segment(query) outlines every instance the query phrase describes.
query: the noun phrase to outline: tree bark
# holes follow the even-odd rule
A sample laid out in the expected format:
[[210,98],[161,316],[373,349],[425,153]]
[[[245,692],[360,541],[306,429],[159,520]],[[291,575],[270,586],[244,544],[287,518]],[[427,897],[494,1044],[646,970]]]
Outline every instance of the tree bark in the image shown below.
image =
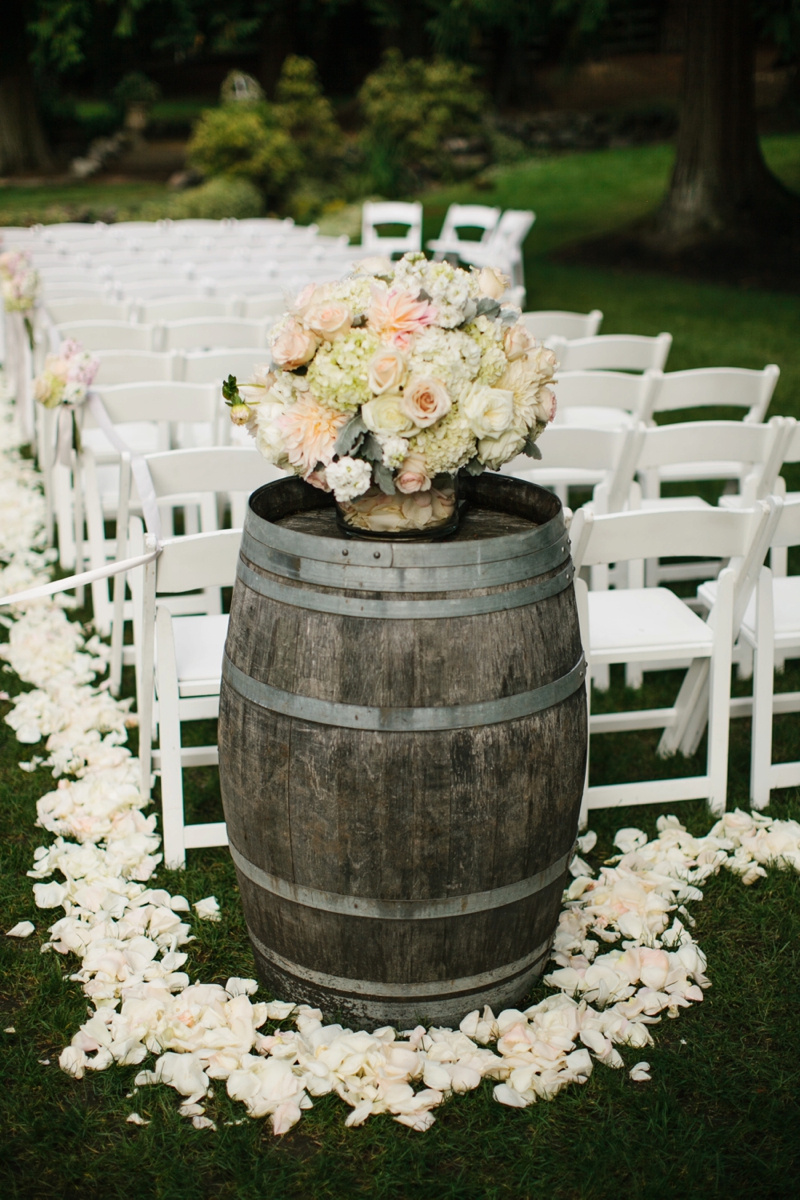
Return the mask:
[[25,5],[5,2],[0,5],[0,18],[2,22],[2,36],[0,40],[0,176],[27,171],[47,170],[51,165],[49,152],[37,111],[32,71],[29,63],[25,21]]
[[696,241],[740,231],[787,232],[800,219],[800,200],[785,189],[766,166],[760,147],[756,123],[754,77],[754,42],[750,0],[692,0],[686,7],[686,34],[682,106],[674,169],[669,191],[657,221],[657,239],[677,250]]

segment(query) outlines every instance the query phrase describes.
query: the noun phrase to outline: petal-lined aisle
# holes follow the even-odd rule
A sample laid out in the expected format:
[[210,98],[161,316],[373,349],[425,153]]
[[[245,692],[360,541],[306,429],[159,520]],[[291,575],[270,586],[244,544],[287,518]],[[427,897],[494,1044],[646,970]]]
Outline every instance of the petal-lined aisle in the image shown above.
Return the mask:
[[[753,884],[771,863],[800,871],[800,824],[736,811],[717,822],[706,837],[694,837],[673,817],[660,818],[654,841],[639,830],[623,829],[615,839],[621,855],[594,877],[584,861],[575,858],[554,947],[555,969],[545,978],[555,991],[529,1009],[467,1014],[458,1029],[356,1032],[323,1023],[319,1011],[287,1002],[252,1002],[256,981],[234,978],[221,985],[190,982],[187,972],[192,919],[215,920],[219,910],[213,896],[196,902],[194,918],[187,900],[150,884],[161,860],[156,818],[137,789],[137,764],[125,744],[133,719],[127,701],[116,701],[99,680],[107,669],[107,646],[68,617],[68,601],[46,599],[12,611],[2,657],[33,690],[18,696],[7,719],[21,743],[45,745],[27,769],[48,769],[58,783],[37,802],[38,823],[55,838],[36,851],[30,873],[37,907],[64,912],[50,927],[43,949],[81,960],[71,979],[80,984],[95,1010],[60,1056],[61,1067],[74,1076],[123,1064],[154,1063],[137,1075],[137,1087],[165,1082],[183,1097],[179,1111],[198,1128],[214,1128],[202,1102],[219,1079],[252,1117],[270,1116],[276,1134],[289,1130],[316,1098],[334,1091],[349,1105],[348,1126],[385,1111],[417,1131],[431,1127],[435,1107],[452,1094],[473,1090],[485,1076],[495,1081],[495,1099],[514,1108],[552,1097],[567,1084],[586,1082],[596,1062],[618,1069],[625,1065],[619,1046],[642,1048],[652,1043],[651,1025],[701,1000],[708,981],[704,955],[691,934],[692,918],[686,906],[701,901],[704,881],[724,867]],[[10,405],[4,403],[0,425],[0,590],[4,595],[47,580],[52,557],[43,544],[44,503],[34,469],[15,447]],[[647,1063],[628,1063],[633,1081],[649,1079]],[[19,922],[8,935],[30,937],[29,922]],[[581,838],[581,853],[592,852],[593,834]]]

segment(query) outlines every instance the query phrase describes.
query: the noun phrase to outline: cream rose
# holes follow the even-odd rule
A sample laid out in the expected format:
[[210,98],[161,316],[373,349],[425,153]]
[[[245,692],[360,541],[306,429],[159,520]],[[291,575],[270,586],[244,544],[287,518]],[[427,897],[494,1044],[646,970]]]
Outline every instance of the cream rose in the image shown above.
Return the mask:
[[480,439],[478,443],[478,460],[492,470],[496,470],[516,456],[521,451],[526,439],[514,429],[508,429],[497,437]]
[[406,358],[400,350],[390,347],[382,347],[375,355],[369,364],[368,375],[368,383],[370,390],[379,395],[389,391],[397,391],[405,381],[408,369]]
[[417,427],[424,428],[431,426],[447,414],[451,407],[452,402],[445,386],[440,379],[429,377],[417,377],[409,382],[404,391],[402,401],[402,409]]
[[542,386],[538,391],[536,397],[535,412],[537,420],[546,423],[552,422],[556,414],[557,406],[555,393],[550,388]]
[[275,337],[271,345],[273,359],[279,366],[292,370],[308,362],[313,358],[319,342],[315,334],[302,326],[299,322],[292,318],[282,327]]
[[294,302],[290,307],[290,311],[302,317],[313,305],[321,303],[323,296],[323,290],[313,283],[308,283],[296,297]]
[[361,416],[368,429],[372,432],[383,437],[400,436],[411,433],[416,428],[401,406],[402,397],[396,392],[388,392],[369,401],[361,407]]
[[473,384],[463,395],[460,404],[461,410],[476,438],[496,437],[507,430],[512,422],[514,414],[513,392],[503,389]]
[[508,288],[510,282],[507,276],[493,268],[484,267],[478,273],[478,285],[482,295],[499,300]]
[[431,479],[428,473],[424,456],[417,453],[412,453],[407,456],[399,469],[394,481],[397,490],[405,494],[410,494],[429,490],[431,486]]
[[345,304],[331,301],[326,303],[316,305],[308,309],[304,317],[305,325],[321,338],[328,341],[332,341],[347,334],[351,327],[351,313]]
[[514,361],[524,356],[534,348],[535,344],[534,340],[523,324],[519,322],[506,330],[504,337],[504,350],[509,361]]

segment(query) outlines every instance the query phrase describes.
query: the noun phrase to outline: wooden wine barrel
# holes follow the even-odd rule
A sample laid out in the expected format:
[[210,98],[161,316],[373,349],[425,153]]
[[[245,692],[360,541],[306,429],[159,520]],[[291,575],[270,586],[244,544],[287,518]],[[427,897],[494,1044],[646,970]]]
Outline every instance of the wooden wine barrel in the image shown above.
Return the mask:
[[577,829],[587,750],[585,674],[567,537],[560,502],[543,488],[496,474],[467,481],[469,507],[458,534],[436,543],[349,540],[337,530],[331,498],[296,479],[273,482],[252,495],[246,519],[224,662],[219,725],[220,780],[229,840],[259,974],[276,996],[312,1004],[361,1024],[454,1023],[475,1006],[508,1007],[522,998],[547,961]]

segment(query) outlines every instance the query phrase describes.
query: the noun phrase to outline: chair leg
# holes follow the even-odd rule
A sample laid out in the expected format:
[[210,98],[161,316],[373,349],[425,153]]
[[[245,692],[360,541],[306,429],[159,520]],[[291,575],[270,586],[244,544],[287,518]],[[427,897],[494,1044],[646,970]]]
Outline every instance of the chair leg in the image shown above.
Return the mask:
[[727,788],[732,657],[732,631],[734,571],[727,568],[720,576],[715,608],[717,613],[714,629],[714,648],[709,670],[709,693],[707,771],[709,779],[709,808],[716,816],[725,812]]
[[657,749],[658,756],[664,758],[670,757],[676,753],[681,743],[695,707],[701,699],[708,677],[708,659],[694,659],[687,671],[676,699],[676,721],[664,730]]
[[751,746],[751,767],[750,794],[753,807],[760,810],[768,806],[770,799],[770,770],[772,754],[774,638],[774,616],[772,594],[772,574],[765,566],[760,572],[756,596],[757,613],[756,618],[756,644],[753,690],[753,708]]
[[184,820],[181,756],[181,742],[179,708],[179,694],[171,614],[165,606],[159,606],[157,612],[157,672],[159,715],[159,741],[161,756],[161,781],[164,860],[166,866],[173,869],[185,867]]

